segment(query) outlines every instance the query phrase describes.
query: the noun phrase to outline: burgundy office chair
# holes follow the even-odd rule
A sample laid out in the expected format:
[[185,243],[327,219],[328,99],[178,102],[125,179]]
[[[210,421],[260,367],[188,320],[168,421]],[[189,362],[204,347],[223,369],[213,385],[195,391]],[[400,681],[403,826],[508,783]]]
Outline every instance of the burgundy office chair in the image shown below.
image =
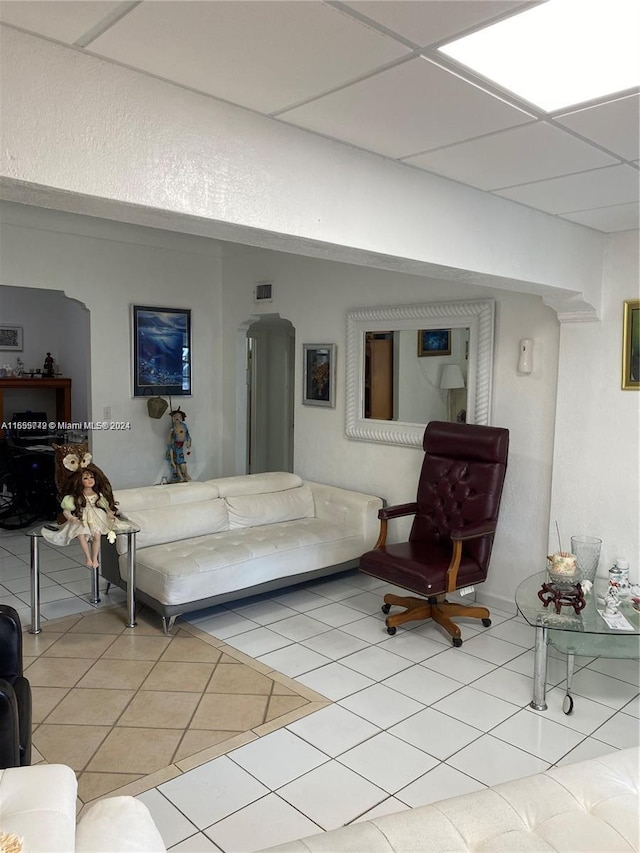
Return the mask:
[[[445,594],[486,581],[507,462],[509,434],[507,429],[476,425],[432,421],[426,427],[423,442],[425,453],[415,502],[384,508],[379,511],[381,530],[375,549],[364,554],[360,560],[360,571],[425,597],[419,598],[386,594],[382,611],[388,614],[392,605],[401,605],[406,610],[386,617],[387,633],[395,635],[397,626],[409,621],[432,618],[450,634],[454,647],[462,646],[461,631],[449,617],[459,615],[481,619],[484,626],[491,625],[489,609],[447,601]],[[387,520],[410,515],[414,518],[408,542],[386,545]]]

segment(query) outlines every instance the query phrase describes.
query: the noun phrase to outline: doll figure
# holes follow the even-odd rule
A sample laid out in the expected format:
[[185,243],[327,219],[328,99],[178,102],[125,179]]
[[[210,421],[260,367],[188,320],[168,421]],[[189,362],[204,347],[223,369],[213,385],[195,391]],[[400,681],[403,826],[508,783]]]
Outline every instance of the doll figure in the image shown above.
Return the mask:
[[172,477],[174,481],[186,482],[192,480],[187,471],[186,456],[190,455],[191,441],[189,430],[185,422],[186,414],[179,408],[170,412],[172,426],[169,433],[166,457],[172,467]]
[[96,466],[91,465],[77,471],[67,482],[68,491],[61,503],[65,523],[55,531],[43,527],[42,534],[47,541],[55,545],[67,545],[77,537],[86,560],[87,568],[98,568],[101,535],[106,534],[113,540],[119,527],[116,506],[112,498],[107,497],[111,490],[104,483],[105,478]]

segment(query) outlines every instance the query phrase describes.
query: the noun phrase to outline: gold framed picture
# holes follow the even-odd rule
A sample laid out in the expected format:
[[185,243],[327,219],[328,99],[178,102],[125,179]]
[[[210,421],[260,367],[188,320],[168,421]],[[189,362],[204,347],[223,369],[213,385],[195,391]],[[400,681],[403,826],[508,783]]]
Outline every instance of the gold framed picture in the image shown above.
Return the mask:
[[622,386],[622,390],[640,390],[640,300],[626,300],[624,304],[623,325]]

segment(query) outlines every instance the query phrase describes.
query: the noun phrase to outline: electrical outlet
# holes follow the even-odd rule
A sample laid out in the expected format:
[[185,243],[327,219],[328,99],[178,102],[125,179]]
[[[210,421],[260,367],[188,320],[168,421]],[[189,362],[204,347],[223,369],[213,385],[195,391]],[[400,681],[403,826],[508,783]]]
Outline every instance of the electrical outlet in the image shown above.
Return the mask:
[[107,421],[111,420],[111,408],[110,406],[106,406],[103,410],[103,419]]

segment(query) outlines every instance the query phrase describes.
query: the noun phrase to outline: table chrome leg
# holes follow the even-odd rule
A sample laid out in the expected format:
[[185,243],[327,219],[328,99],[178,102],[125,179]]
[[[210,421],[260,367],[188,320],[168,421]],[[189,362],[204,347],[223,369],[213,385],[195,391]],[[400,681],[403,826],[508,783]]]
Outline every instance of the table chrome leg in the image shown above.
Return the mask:
[[34,535],[30,537],[30,560],[31,582],[31,625],[28,631],[33,634],[37,634],[41,632],[40,619],[40,577],[39,554],[39,540],[38,536]]
[[95,605],[100,603],[99,588],[99,572],[98,568],[91,568],[91,590],[90,603]]
[[135,576],[136,533],[127,533],[127,565],[128,569],[127,582],[127,627],[132,628],[136,626]]
[[536,710],[547,710],[546,697],[547,646],[547,628],[539,625],[536,629],[534,653],[533,698],[529,706]]

